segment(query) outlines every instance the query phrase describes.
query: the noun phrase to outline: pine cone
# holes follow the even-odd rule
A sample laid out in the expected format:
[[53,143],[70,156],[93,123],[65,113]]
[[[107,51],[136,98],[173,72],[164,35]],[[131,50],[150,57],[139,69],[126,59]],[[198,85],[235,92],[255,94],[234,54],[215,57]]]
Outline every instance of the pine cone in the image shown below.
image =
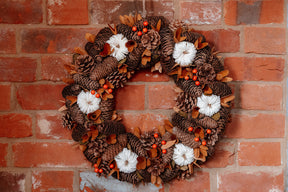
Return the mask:
[[177,179],[179,179],[183,180],[191,178],[193,175],[193,173],[190,173],[189,170],[185,170],[187,171],[181,171],[179,175],[178,174]]
[[66,100],[66,106],[70,112],[72,119],[78,123],[79,124],[83,125],[85,121],[85,114],[82,112],[77,104],[72,104],[74,105],[70,106],[71,101],[70,100]]
[[183,31],[188,31],[188,25],[184,22],[177,19],[178,20],[174,20],[170,23],[169,27],[171,31],[175,31],[179,28],[182,28]]
[[87,148],[84,152],[84,154],[88,160],[94,164],[96,163],[98,157],[100,157],[105,150],[106,152],[106,150],[108,146],[107,141],[106,143],[106,138],[101,138],[103,139],[97,139],[87,144]]
[[106,57],[101,63],[97,64],[91,72],[90,75],[90,79],[93,80],[99,80],[106,77],[108,75],[117,69],[119,63],[118,62],[116,58],[111,56]]
[[119,180],[121,181],[125,181],[130,183],[135,184],[139,183],[141,180],[138,176],[136,172],[137,171],[130,173],[126,173],[120,172],[119,175]]
[[117,156],[124,148],[120,143],[116,143],[116,144],[111,145],[107,147],[106,151],[103,153],[102,158],[103,161],[109,161],[115,158],[115,156]]
[[174,127],[173,130],[173,132],[176,136],[181,142],[183,144],[191,148],[195,148],[200,146],[200,142],[195,142],[194,140],[195,136],[188,133],[186,133],[177,127]]
[[119,88],[120,87],[124,87],[124,84],[127,82],[128,78],[126,73],[121,73],[117,70],[118,71],[115,71],[107,76],[106,79],[107,80],[113,85],[115,89]]
[[119,24],[116,26],[118,34],[122,34],[129,40],[130,38],[131,40],[133,35],[132,28],[124,24]]
[[195,121],[193,119],[189,120],[183,117],[177,113],[174,113],[172,116],[172,122],[173,126],[176,126],[182,130],[187,133],[189,133],[188,128],[189,127],[197,127],[197,125]]
[[180,92],[178,95],[176,102],[176,107],[182,111],[186,112],[187,113],[191,112],[193,109],[197,104],[197,98],[193,97],[191,97],[188,93],[184,92]]
[[62,93],[63,98],[66,98],[66,96],[76,96],[82,91],[81,87],[77,84],[72,84],[70,85],[69,85],[63,88]]
[[89,55],[93,58],[97,55],[99,55],[100,51],[99,47],[98,47],[94,44],[95,43],[87,42],[85,46],[85,49],[88,54]]
[[101,117],[104,121],[111,120],[112,118],[113,113],[115,106],[115,100],[114,98],[112,99],[102,100],[100,103]]
[[153,144],[157,144],[155,145],[159,146],[161,145],[162,138],[161,140],[161,135],[158,136],[158,138],[155,138],[153,135],[155,134],[152,132],[148,132],[150,133],[145,133],[141,135],[140,142],[141,142],[144,149],[148,151],[149,150],[151,149]]
[[82,135],[83,137],[86,133],[86,130],[84,126],[83,125],[79,125],[79,123],[72,131],[72,139],[77,142],[81,141],[82,139]]
[[208,46],[205,47],[205,48],[198,50],[197,49],[197,53],[194,59],[193,64],[195,66],[199,66],[203,64],[204,63],[209,63],[209,58],[211,58],[211,48]]
[[144,34],[141,39],[141,42],[144,47],[149,50],[156,49],[160,42],[160,36],[158,32],[152,29],[147,32],[149,33]]
[[122,147],[126,147],[127,145],[128,139],[127,138],[127,134],[125,133],[126,134],[122,134],[117,137],[117,141]]
[[202,95],[202,91],[201,86],[196,86],[193,80],[187,80],[181,79],[177,80],[177,76],[173,76],[175,82],[177,86],[183,90],[183,91],[188,93],[189,95],[193,95],[194,97],[198,97]]
[[86,77],[80,74],[75,74],[74,73],[73,78],[76,84],[78,84],[83,87],[89,90],[96,90],[100,88],[100,86],[98,82],[96,81],[91,80],[89,77]]
[[161,40],[162,56],[165,57],[171,56],[173,53],[175,44],[174,39],[173,32],[167,28],[162,30],[159,33],[159,34],[161,38]]
[[224,70],[224,66],[223,65],[216,55],[211,55],[210,57],[211,61],[210,62],[214,69],[216,74],[219,73],[219,72]]
[[199,80],[201,84],[207,84],[215,79],[216,75],[216,74],[213,67],[209,64],[207,63],[205,63],[199,66],[198,64],[197,68],[197,72],[198,80]]
[[96,35],[95,39],[94,44],[97,48],[97,50],[102,50],[105,44],[110,38],[113,34],[109,27],[104,27],[106,28],[101,29],[97,35]]
[[128,65],[128,69],[129,71],[137,69],[142,59],[142,53],[144,52],[145,48],[140,44],[141,45],[137,44],[139,45],[135,48],[133,50],[126,58],[127,58],[126,63]]
[[79,55],[76,60],[75,62],[76,68],[78,73],[85,74],[85,75],[91,73],[89,72],[93,69],[94,65],[95,67],[94,60],[91,56],[88,55],[84,56],[86,55]]
[[212,90],[214,95],[219,95],[217,96],[223,97],[231,95],[232,93],[231,89],[226,83],[217,81],[214,81],[208,84],[209,86]]
[[202,42],[205,42],[206,40],[204,36],[199,33],[190,31],[184,31],[186,30],[182,31],[182,36],[185,36],[186,37],[185,41],[188,41],[192,43],[195,43],[197,39],[200,39],[198,38],[202,37]]
[[101,161],[101,162],[98,168],[103,170],[103,172],[99,174],[99,175],[103,176],[101,175],[107,176],[110,172],[111,171],[109,161]]
[[163,182],[166,183],[174,179],[179,174],[179,170],[180,169],[176,168],[172,170],[168,169],[165,169],[165,170],[160,176]]
[[213,119],[209,117],[205,117],[201,119],[196,122],[201,126],[206,128],[213,129],[217,128],[218,126],[217,122]]
[[152,158],[154,159],[150,159],[151,165],[148,167],[147,172],[154,176],[158,176],[163,172],[164,172],[166,164],[165,165],[162,161],[162,159],[156,158]]
[[139,156],[146,157],[147,159],[147,153],[139,139],[134,135],[131,133],[127,133],[128,141],[128,142],[130,145],[131,146],[131,150],[137,154]]
[[68,129],[71,130],[74,126],[76,124],[75,121],[73,121],[72,117],[69,111],[68,112],[67,111],[63,117],[62,115],[62,121],[63,127]]
[[160,61],[162,66],[165,73],[168,74],[173,71],[173,66],[175,65],[175,61],[173,57],[171,56],[163,57],[163,55],[160,56]]
[[104,135],[109,135],[114,134],[118,135],[126,133],[125,128],[125,127],[122,123],[114,121],[106,121],[104,122],[97,126],[99,127],[98,128],[99,132],[103,134]]
[[173,157],[174,151],[174,147],[174,146],[167,149],[165,150],[167,150],[166,154],[162,153],[162,155],[163,163],[167,163],[171,162],[171,161]]

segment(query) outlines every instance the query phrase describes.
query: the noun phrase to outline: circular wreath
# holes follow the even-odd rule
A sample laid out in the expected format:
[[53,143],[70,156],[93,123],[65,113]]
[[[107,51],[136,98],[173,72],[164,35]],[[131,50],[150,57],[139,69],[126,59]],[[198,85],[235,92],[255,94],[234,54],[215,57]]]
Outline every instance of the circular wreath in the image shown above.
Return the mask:
[[[193,173],[193,167],[203,163],[207,158],[213,154],[214,146],[230,118],[230,109],[231,101],[235,98],[226,82],[233,80],[227,76],[229,72],[223,68],[222,64],[206,41],[204,36],[191,30],[182,22],[169,22],[165,17],[157,16],[142,18],[139,14],[134,16],[120,16],[121,24],[104,28],[95,36],[86,33],[87,44],[84,49],[76,48],[72,63],[64,66],[71,75],[71,78],[64,81],[70,84],[63,89],[62,94],[67,103],[60,109],[65,112],[63,119],[63,125],[72,131],[72,138],[80,144],[80,148],[86,157],[95,167],[95,172],[102,176],[112,176],[122,181],[126,181],[135,184],[141,181],[150,182],[157,185],[168,182],[174,178],[189,178]],[[150,67],[152,71],[163,72],[172,77],[178,87],[179,94],[174,108],[175,112],[169,120],[164,121],[164,125],[151,132],[140,134],[140,129],[135,129],[133,134],[126,132],[120,118],[114,109],[115,105],[114,95],[118,88],[123,87],[136,71]]]

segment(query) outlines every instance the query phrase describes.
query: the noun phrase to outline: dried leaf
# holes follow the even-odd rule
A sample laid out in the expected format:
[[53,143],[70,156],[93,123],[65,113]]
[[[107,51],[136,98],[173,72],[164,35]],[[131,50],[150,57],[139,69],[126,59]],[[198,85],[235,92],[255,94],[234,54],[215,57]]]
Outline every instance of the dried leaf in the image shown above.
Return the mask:
[[66,106],[67,105],[64,105],[57,110],[60,112],[64,111],[68,109]]
[[147,63],[148,62],[152,61],[151,60],[151,57],[149,56],[143,56],[141,62],[141,64],[145,66]]
[[194,133],[195,137],[200,137],[198,138],[204,139],[205,134],[204,133],[204,129],[199,127],[197,128],[196,129]]
[[179,87],[175,87],[174,90],[176,93],[180,93],[184,91],[180,88]]
[[91,140],[94,141],[97,137],[99,134],[99,133],[98,129],[94,129],[96,130],[91,131],[92,136],[91,134]]
[[216,78],[216,80],[220,81],[229,74],[229,70],[222,70],[224,71],[219,71],[221,72],[217,73]]
[[140,138],[141,136],[141,132],[139,128],[140,127],[135,127],[133,131],[133,133],[136,137]]
[[75,83],[74,79],[70,78],[63,78],[62,80],[64,83],[71,84]]
[[157,180],[157,176],[151,175],[151,182],[152,184],[156,184]]
[[193,164],[192,163],[188,165],[188,169],[190,174],[193,174]]
[[160,176],[157,176],[156,186],[158,187],[162,184],[162,180]]
[[151,166],[151,162],[148,158],[146,161],[147,163],[147,167]]
[[77,96],[66,96],[66,99],[71,101],[70,106],[71,106],[77,102]]
[[84,143],[88,141],[91,135],[91,133],[88,133],[82,136],[82,143]]
[[144,157],[139,156],[138,158],[137,156],[137,162],[138,162],[136,166],[137,171],[138,170],[142,170],[146,168],[146,158]]
[[106,43],[105,42],[103,50],[102,51],[101,53],[100,51],[100,56],[105,57],[109,55],[113,52],[111,49],[111,48],[110,44]]
[[201,49],[209,45],[208,44],[207,42],[203,42],[202,44],[202,39],[204,38],[200,37],[195,41],[194,45],[197,49]]
[[204,94],[210,96],[208,95],[212,95],[213,92],[211,88],[207,85],[204,87],[203,93],[204,91]]
[[149,157],[153,158],[157,157],[158,154],[157,149],[152,149],[154,148],[151,149],[148,151]]
[[116,111],[113,111],[112,118],[111,120],[115,121],[119,121],[123,119],[119,116],[121,115],[118,115]]
[[77,73],[75,69],[75,66],[70,64],[64,64],[64,68],[68,73],[72,75],[76,73]]
[[186,171],[188,168],[188,166],[186,165],[182,166],[179,168],[183,171]]
[[109,99],[113,99],[115,97],[111,94],[104,94],[107,95],[108,100]]
[[86,33],[85,35],[85,39],[89,42],[94,43],[95,39],[96,36],[91,34],[92,33]]
[[194,153],[194,157],[197,158],[200,156],[200,149],[199,148],[195,148],[193,151]]
[[161,18],[157,23],[156,27],[156,31],[158,31],[159,32],[161,28]]
[[180,42],[181,32],[182,32],[182,28],[178,28],[175,33],[174,36],[174,40],[176,43]]
[[224,103],[225,104],[235,99],[235,96],[233,95],[229,95],[231,96],[228,96],[221,98],[221,104]]
[[[106,82],[105,79],[101,79],[100,78],[99,83],[102,87],[105,83]],[[104,90],[104,89],[103,88],[103,90]],[[97,90],[97,92],[98,92],[98,91]]]
[[[109,88],[114,89],[114,85],[108,81],[106,81],[106,83],[108,85]],[[108,91],[108,90],[107,90]],[[109,92],[108,93],[109,93]]]
[[86,150],[87,146],[85,145],[79,145],[79,148],[82,152]]
[[158,126],[158,131],[161,135],[162,137],[164,135],[166,131],[164,127],[165,126]]
[[198,107],[194,107],[192,111],[192,118],[196,119],[197,117],[198,119],[199,114],[199,110],[200,108]]
[[90,112],[87,116],[89,120],[95,121],[100,117],[101,111],[102,110],[96,110],[95,112],[91,113]]
[[130,53],[131,52],[132,52],[135,47],[137,47],[137,43],[135,41],[131,40],[129,40],[125,45]]
[[164,126],[166,131],[172,134],[173,134],[173,126],[169,120],[164,120]]
[[218,120],[220,119],[220,112],[216,113],[212,116],[213,119],[217,121]]
[[113,34],[116,35],[117,33],[117,29],[115,23],[113,28],[109,23],[108,25]]
[[82,55],[88,55],[88,53],[83,49],[79,47],[75,47],[74,50],[74,52],[79,54]]
[[160,72],[158,73],[162,73],[162,66],[160,62],[158,62],[151,68],[151,72],[158,71]]
[[142,54],[142,58],[144,56],[151,56],[152,54],[150,50],[146,49],[145,50]]
[[117,134],[113,134],[109,135],[106,139],[106,142],[109,144],[115,144],[117,142],[116,135]]
[[176,142],[176,140],[172,140],[165,143],[167,144],[163,145],[162,145],[161,149],[167,149],[174,145]]
[[225,77],[220,81],[223,82],[231,82],[233,79],[230,77]]

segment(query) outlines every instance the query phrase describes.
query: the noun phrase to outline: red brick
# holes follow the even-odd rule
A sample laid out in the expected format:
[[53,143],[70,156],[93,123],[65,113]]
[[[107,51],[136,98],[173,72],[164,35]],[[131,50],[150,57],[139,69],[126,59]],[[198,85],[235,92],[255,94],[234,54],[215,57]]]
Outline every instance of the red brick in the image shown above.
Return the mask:
[[0,143],[0,155],[1,153],[0,160],[0,167],[4,167],[7,166],[7,163],[6,159],[8,144]]
[[0,53],[8,54],[11,53],[16,53],[16,43],[15,30],[6,28],[4,29],[0,29]]
[[124,119],[123,120],[122,122],[125,126],[127,131],[129,132],[133,132],[133,130],[135,127],[139,127],[142,132],[147,132],[156,129],[160,125],[164,125],[164,120],[169,118],[166,115],[162,114],[158,114],[144,113],[140,114],[130,113],[125,113],[120,116]]
[[260,18],[260,22],[261,24],[278,23],[283,23],[284,19],[284,6],[285,8],[284,0],[263,0],[262,3],[262,8]]
[[53,85],[42,84],[38,85],[20,85],[17,91],[17,98],[19,103],[22,107],[24,109],[31,110],[35,110],[39,109],[44,110],[51,110],[60,108],[62,104],[59,100],[63,100],[61,93],[63,88],[66,86],[64,85]]
[[26,142],[24,143],[17,143],[12,146],[13,150],[14,166],[19,167],[50,167],[54,168],[57,167],[87,167],[90,165],[86,159],[79,148],[73,147],[73,143],[43,143],[45,142],[38,143],[34,143]]
[[42,23],[42,1],[40,0],[23,0],[19,1],[19,0],[15,1],[7,0],[1,0],[0,3],[0,23],[15,24],[35,24]]
[[225,172],[222,174],[218,175],[218,191],[225,192],[237,192],[249,192],[254,191],[252,192],[277,191],[284,191],[283,174],[283,172],[275,171],[273,170],[269,172],[262,172],[250,171],[246,173],[242,172]]
[[230,70],[230,74],[234,81],[246,81],[244,80],[251,81],[281,81],[283,80],[284,72],[284,68],[285,60],[281,58],[273,57],[227,57],[229,58],[225,58],[225,67]]
[[208,159],[207,160],[201,167],[206,168],[223,168],[234,164],[235,160],[235,145],[231,143],[226,142],[222,142],[215,145],[215,153]]
[[2,74],[0,77],[0,81],[9,81],[24,82],[28,82],[35,81],[36,79],[36,73],[37,63],[36,59],[28,58],[27,57],[11,58],[0,57],[0,73]]
[[149,109],[170,109],[174,107],[176,102],[177,94],[174,90],[175,87],[171,86],[173,85],[152,85],[150,86],[149,87]]
[[72,62],[72,56],[70,55],[62,55],[60,56],[42,56],[41,61],[42,65],[41,70],[42,80],[61,81],[64,77],[68,77],[67,72],[64,68],[64,63],[68,64]]
[[260,113],[255,115],[243,114],[232,114],[232,122],[228,125],[226,129],[225,134],[228,138],[280,138],[284,137],[285,129],[285,115],[283,114],[268,114]]
[[150,70],[141,70],[143,71],[136,72],[136,74],[131,78],[131,82],[165,82],[169,81],[169,76],[162,73],[156,72],[150,72]]
[[241,107],[244,109],[269,110],[281,110],[282,106],[282,87],[279,85],[264,85],[248,84],[244,84],[240,86],[240,91]]
[[0,137],[19,138],[23,137],[27,137],[32,136],[32,120],[30,116],[25,114],[9,113],[11,114],[4,114],[0,115]]
[[216,51],[223,52],[238,52],[240,47],[240,38],[239,36],[240,32],[238,31],[233,30],[229,29],[225,30],[226,29],[216,29],[218,30],[206,31],[199,32],[201,33],[205,36],[207,41],[210,45],[211,47],[215,47]]
[[285,36],[286,31],[285,28],[257,27],[246,27],[244,30],[245,37],[244,40],[244,48],[246,53],[256,53],[275,54],[285,54],[286,49]]
[[[101,0],[103,1],[96,0],[92,0],[90,4],[91,22],[91,23],[96,24],[118,23],[120,22],[119,17],[119,15],[124,15],[135,14],[136,10],[138,10],[138,13],[142,14],[143,6],[142,1],[135,1],[132,3],[128,0],[121,0],[111,1]],[[152,15],[157,16],[161,15],[171,20],[174,17],[173,2],[170,0],[166,1],[158,1],[160,2],[154,1],[145,1],[145,7],[147,11],[147,15],[152,16]]]
[[72,192],[73,190],[73,182],[74,172],[72,171],[34,171],[32,174],[32,192],[41,192],[45,190],[46,191],[59,191]]
[[42,139],[71,139],[71,132],[65,129],[62,125],[62,114],[56,113],[43,112],[39,112],[36,116],[37,120],[36,133],[36,137]]
[[169,188],[169,192],[180,192],[178,191],[185,192],[189,192],[193,191],[202,192],[209,192],[210,190],[210,180],[209,173],[205,172],[200,172],[198,171],[191,179],[187,180],[177,180],[177,179],[172,181]]
[[277,166],[281,165],[281,146],[279,142],[240,142],[238,148],[238,162],[240,166]]
[[88,16],[88,7],[87,0],[83,0],[73,1],[73,3],[69,0],[56,1],[54,0],[48,0],[47,2],[48,20],[48,24],[52,25],[55,24],[87,24],[89,23]]
[[11,89],[11,85],[0,85],[0,110],[9,110],[10,108],[10,103]]
[[144,110],[145,104],[145,85],[126,85],[126,86],[118,90],[117,89],[116,100],[116,109],[119,110]]
[[227,25],[235,25],[237,24],[236,20],[237,22],[237,1],[230,0],[230,1],[225,2],[224,5],[224,20]]
[[181,5],[181,19],[187,21],[192,24],[200,24],[198,25],[207,24],[221,24],[221,18],[222,12],[221,3],[220,1],[218,2],[182,2]]
[[82,47],[83,49],[85,43],[87,42],[85,38],[85,33],[97,34],[98,30],[96,29],[81,28],[77,29],[65,28],[32,28],[28,29],[24,29],[21,31],[22,45],[22,52],[27,53],[72,53],[75,47]]
[[25,174],[21,173],[13,172],[7,172],[1,171],[0,174],[0,188],[2,192],[25,192]]

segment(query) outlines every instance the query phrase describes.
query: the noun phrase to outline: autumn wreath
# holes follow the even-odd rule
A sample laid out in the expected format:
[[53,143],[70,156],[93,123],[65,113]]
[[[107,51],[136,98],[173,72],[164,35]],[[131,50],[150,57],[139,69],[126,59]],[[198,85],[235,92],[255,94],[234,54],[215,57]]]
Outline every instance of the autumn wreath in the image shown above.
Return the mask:
[[[157,16],[142,18],[138,13],[134,16],[120,16],[121,24],[103,28],[97,35],[86,34],[87,43],[84,49],[76,48],[73,57],[73,63],[64,66],[72,77],[64,81],[70,84],[63,89],[62,93],[66,103],[60,110],[65,112],[63,118],[64,127],[72,130],[72,137],[79,145],[84,154],[95,168],[95,172],[102,176],[112,176],[122,181],[127,181],[135,184],[141,181],[150,182],[157,185],[168,182],[174,178],[188,178],[192,175],[194,166],[200,166],[213,152],[214,146],[230,118],[230,110],[231,102],[234,98],[230,88],[226,83],[232,80],[212,49],[206,41],[204,36],[191,30],[182,22],[169,22],[165,17]],[[126,132],[124,125],[120,122],[121,118],[114,109],[115,105],[114,94],[118,89],[124,86],[137,70],[149,68],[153,71],[163,72],[172,77],[178,88],[179,94],[171,121],[167,120],[153,132],[141,134],[139,129],[135,129],[133,134]]]

